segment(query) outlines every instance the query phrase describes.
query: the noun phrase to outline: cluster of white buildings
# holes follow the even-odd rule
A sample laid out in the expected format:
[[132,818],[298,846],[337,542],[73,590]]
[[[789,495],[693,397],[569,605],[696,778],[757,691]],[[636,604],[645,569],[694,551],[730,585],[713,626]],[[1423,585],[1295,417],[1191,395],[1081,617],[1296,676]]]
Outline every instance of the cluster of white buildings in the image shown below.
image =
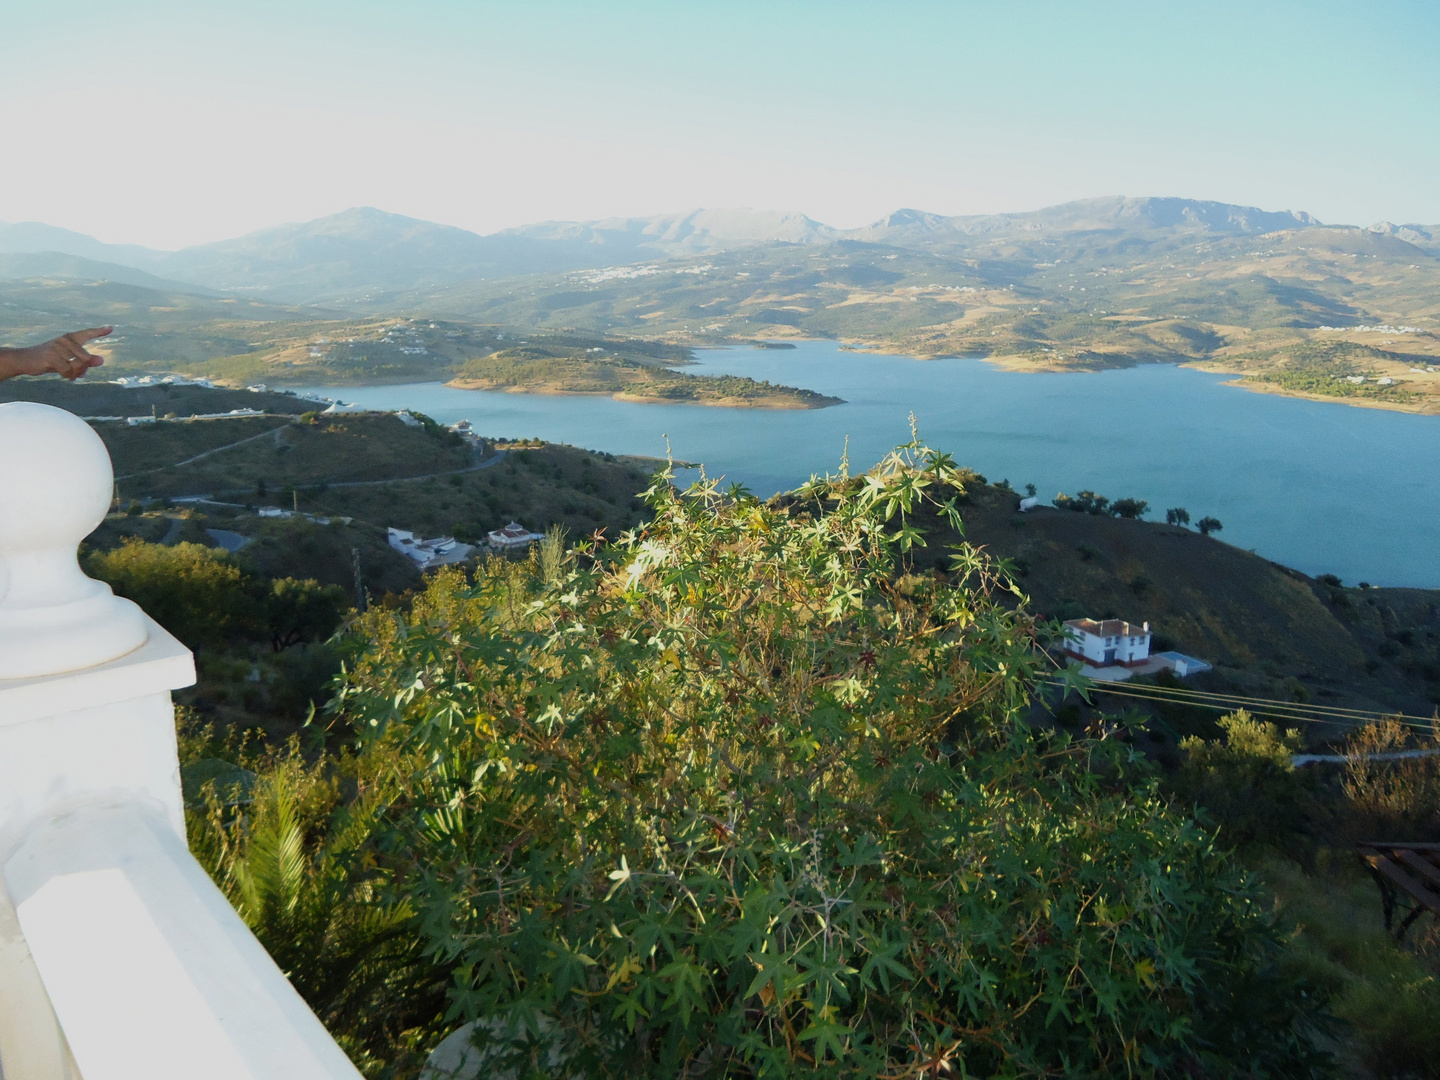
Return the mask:
[[412,532],[391,527],[387,530],[389,545],[415,562],[422,569],[462,562],[469,557],[474,549],[472,545],[463,544],[448,535],[427,540],[419,538]]
[[[391,527],[387,529],[389,546],[413,560],[422,570],[462,562],[470,557],[475,550],[475,546],[459,542],[452,536],[442,536],[431,539],[423,539],[411,531]],[[494,551],[504,552],[526,548],[544,539],[544,534],[533,532],[513,521],[503,528],[491,531],[487,535],[488,546]],[[267,509],[275,516],[289,513],[268,507],[261,510],[263,517]]]
[[1317,329],[1322,331],[1343,332],[1384,333],[1391,334],[1416,334],[1425,332],[1422,328],[1411,326],[1394,326],[1386,324],[1378,325],[1361,325],[1352,327],[1322,326]]
[[164,385],[184,386],[189,385],[207,388],[219,388],[215,383],[208,379],[198,378],[193,379],[176,375],[145,375],[141,376],[123,376],[110,380],[111,384],[127,388],[135,388]]

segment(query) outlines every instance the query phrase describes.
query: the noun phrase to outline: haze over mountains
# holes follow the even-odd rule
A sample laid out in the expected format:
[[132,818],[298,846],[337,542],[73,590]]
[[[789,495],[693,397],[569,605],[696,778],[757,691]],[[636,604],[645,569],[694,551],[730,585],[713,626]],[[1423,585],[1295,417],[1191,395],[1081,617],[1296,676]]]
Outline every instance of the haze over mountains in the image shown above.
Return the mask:
[[[83,234],[35,222],[0,224],[0,277],[96,278],[143,286],[189,287],[295,303],[374,304],[389,294],[424,292],[472,281],[569,272],[655,260],[681,259],[744,249],[845,244],[955,254],[999,241],[1033,242],[1044,238],[1105,241],[1131,235],[1151,243],[1163,237],[1239,237],[1323,226],[1305,212],[1275,212],[1209,201],[1118,196],[1073,202],[1028,213],[948,217],[903,208],[861,229],[839,230],[797,213],[745,210],[712,210],[585,222],[544,222],[483,236],[465,230],[367,208],[356,208],[304,223],[279,225],[234,239],[166,252],[133,245],[110,245]],[[1417,255],[1440,253],[1440,227],[1385,223],[1369,230],[1415,248]]]

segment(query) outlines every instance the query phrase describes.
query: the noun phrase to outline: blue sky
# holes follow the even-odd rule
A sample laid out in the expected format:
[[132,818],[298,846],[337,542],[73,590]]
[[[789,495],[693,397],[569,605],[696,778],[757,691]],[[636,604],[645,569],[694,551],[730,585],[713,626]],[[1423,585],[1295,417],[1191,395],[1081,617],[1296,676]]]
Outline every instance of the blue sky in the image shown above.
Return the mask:
[[532,221],[736,206],[799,210],[838,226],[858,225],[904,205],[950,214],[1018,210],[1101,194],[1166,194],[1310,211],[1325,221],[1440,221],[1440,5],[1432,3],[1098,3],[594,2],[113,3],[0,0],[0,145],[10,163],[0,175],[0,220],[44,220],[118,241],[173,247],[365,204],[487,232]]

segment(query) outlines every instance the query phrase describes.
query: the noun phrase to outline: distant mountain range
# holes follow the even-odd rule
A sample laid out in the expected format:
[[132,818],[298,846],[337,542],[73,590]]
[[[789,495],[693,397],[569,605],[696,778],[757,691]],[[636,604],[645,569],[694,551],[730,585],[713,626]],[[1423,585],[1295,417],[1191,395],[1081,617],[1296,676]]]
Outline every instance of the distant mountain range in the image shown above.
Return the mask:
[[[846,243],[954,253],[977,244],[1009,239],[1032,242],[1045,236],[1198,235],[1237,237],[1320,226],[1310,214],[1173,198],[1131,198],[1118,196],[1077,201],[1028,213],[947,217],[904,208],[860,229],[839,230],[797,213],[744,210],[696,210],[685,213],[581,222],[544,222],[487,235],[367,208],[356,208],[304,223],[277,226],[234,239],[167,252],[131,245],[107,245],[90,236],[35,222],[0,224],[0,277],[93,278],[145,286],[188,287],[290,302],[375,307],[398,294],[538,273],[552,274],[752,248]],[[1440,252],[1440,227],[1383,222],[1370,228],[1431,253]]]

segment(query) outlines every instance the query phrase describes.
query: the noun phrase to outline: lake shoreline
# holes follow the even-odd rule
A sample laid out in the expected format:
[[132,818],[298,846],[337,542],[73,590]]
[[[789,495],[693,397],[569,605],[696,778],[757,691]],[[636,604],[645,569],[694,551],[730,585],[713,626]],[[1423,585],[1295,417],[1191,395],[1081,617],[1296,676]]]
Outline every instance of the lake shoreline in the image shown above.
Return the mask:
[[[1221,385],[1236,387],[1254,393],[1356,407],[1407,413],[1412,415],[1433,416],[1440,415],[1440,402],[1393,402],[1374,399],[1352,398],[1334,395],[1325,395],[1292,390],[1240,374]],[[1188,364],[1184,366],[1219,374],[1236,374],[1232,372]]]
[[[786,338],[786,342],[821,343],[835,345],[839,350],[863,356],[892,357],[927,362],[950,360],[978,360],[997,370],[1019,374],[1091,374],[1149,366],[1170,366],[1232,376],[1224,385],[1237,387],[1250,392],[1317,402],[1343,404],[1353,407],[1430,416],[1440,415],[1440,399],[1431,394],[1432,401],[1402,402],[1309,393],[1291,390],[1257,379],[1251,380],[1247,374],[1206,360],[1127,360],[1108,363],[1102,359],[1079,366],[1039,361],[1017,354],[985,354],[923,353],[916,351],[898,351],[885,343],[856,339]],[[697,349],[723,349],[729,347],[763,347],[752,341],[738,341],[728,346],[692,346]]]
[[843,399],[820,395],[825,400],[811,403],[782,394],[756,399],[721,397],[705,399],[680,399],[618,391],[597,390],[593,391],[571,390],[542,386],[516,386],[497,385],[486,380],[456,378],[443,383],[446,387],[461,390],[562,397],[596,397],[637,404],[688,405],[724,408],[769,410],[774,411],[813,411],[846,403]]

